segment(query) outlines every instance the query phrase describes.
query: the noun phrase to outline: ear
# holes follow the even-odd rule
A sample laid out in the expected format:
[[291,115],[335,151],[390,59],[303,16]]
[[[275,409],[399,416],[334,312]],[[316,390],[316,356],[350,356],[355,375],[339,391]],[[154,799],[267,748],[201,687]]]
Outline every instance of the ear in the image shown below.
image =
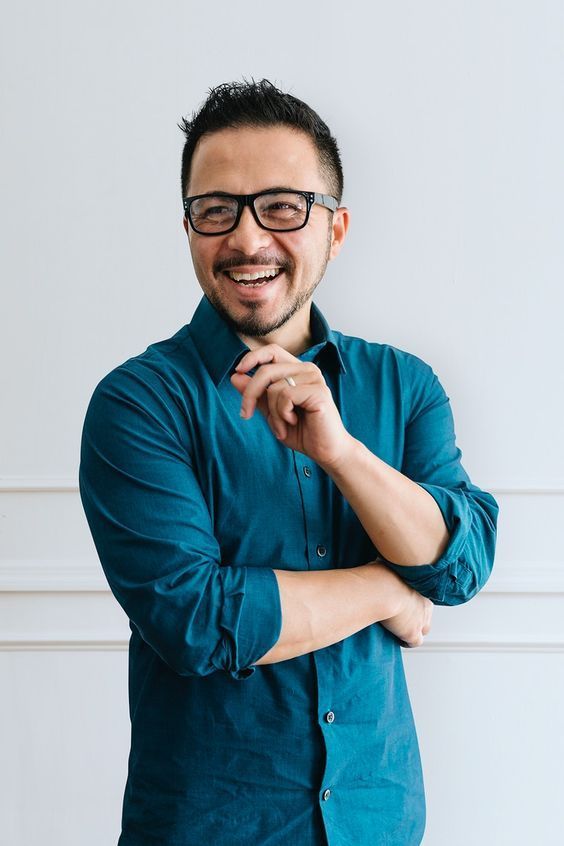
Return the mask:
[[183,226],[185,230],[188,237],[189,239],[190,235],[189,230],[190,229],[188,220],[187,220],[186,216],[183,216]]
[[350,218],[349,210],[344,206],[338,208],[334,213],[332,227],[332,238],[329,259],[331,260],[337,256],[341,249],[349,226]]

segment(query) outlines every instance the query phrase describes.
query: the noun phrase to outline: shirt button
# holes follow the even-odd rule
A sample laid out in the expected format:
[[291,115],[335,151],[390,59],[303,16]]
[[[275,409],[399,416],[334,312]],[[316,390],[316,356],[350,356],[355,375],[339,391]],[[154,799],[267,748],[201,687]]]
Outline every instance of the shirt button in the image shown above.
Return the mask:
[[329,789],[327,789],[323,792],[322,797],[324,801],[325,799],[325,801],[329,798],[331,794],[331,790]]
[[335,717],[334,712],[330,711],[325,715],[325,718],[328,723],[332,723],[334,721]]
[[325,547],[321,545],[318,545],[316,550],[319,557],[323,557],[326,555],[326,551],[327,551]]
[[303,468],[303,472],[306,477],[309,478],[311,477],[311,470],[309,466],[304,466]]

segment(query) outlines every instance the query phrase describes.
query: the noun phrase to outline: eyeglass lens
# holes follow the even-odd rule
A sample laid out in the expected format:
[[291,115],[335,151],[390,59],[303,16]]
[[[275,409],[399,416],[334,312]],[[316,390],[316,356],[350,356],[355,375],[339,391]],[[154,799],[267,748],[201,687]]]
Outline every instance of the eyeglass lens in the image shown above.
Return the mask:
[[[307,217],[307,200],[303,194],[288,192],[279,192],[257,196],[254,201],[255,210],[258,218],[264,227],[278,230],[299,228],[303,225]],[[222,196],[206,196],[192,201],[190,208],[190,213],[194,227],[199,231],[205,233],[220,233],[232,227],[237,216],[238,210],[237,200]]]

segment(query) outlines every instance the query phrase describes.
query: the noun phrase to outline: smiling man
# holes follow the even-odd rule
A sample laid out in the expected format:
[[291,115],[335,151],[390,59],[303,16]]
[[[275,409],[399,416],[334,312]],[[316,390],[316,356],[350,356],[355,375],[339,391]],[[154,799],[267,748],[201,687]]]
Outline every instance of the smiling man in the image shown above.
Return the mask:
[[[190,194],[196,197],[185,201],[187,215],[184,219],[196,275],[205,294],[220,315],[232,325],[247,345],[253,347],[274,341],[296,355],[310,346],[311,336],[309,307],[314,290],[323,277],[327,262],[339,253],[348,225],[348,210],[337,207],[337,200],[324,192],[332,188],[333,194],[339,190],[321,171],[318,152],[312,139],[302,131],[284,125],[225,128],[202,136],[193,155],[188,178]],[[218,187],[240,199],[208,195]],[[255,199],[243,207],[242,198],[255,192]],[[232,230],[219,237],[218,230],[227,226]],[[307,187],[307,193],[296,193],[295,186]]]
[[418,647],[430,629],[433,604],[454,605],[469,601],[485,583],[493,566],[498,508],[493,497],[472,483],[460,460],[449,401],[432,368],[418,357],[394,347],[347,336],[331,328],[311,298],[329,263],[342,250],[350,214],[342,204],[343,178],[338,146],[325,123],[308,105],[265,81],[219,85],[183,128],[185,135],[181,180],[185,228],[196,276],[204,294],[189,324],[113,369],[95,388],[84,423],[79,480],[83,505],[108,583],[130,620],[130,708],[132,736],[119,846],[236,846],[419,846],[425,826],[425,798],[417,738],[405,680],[401,647]]

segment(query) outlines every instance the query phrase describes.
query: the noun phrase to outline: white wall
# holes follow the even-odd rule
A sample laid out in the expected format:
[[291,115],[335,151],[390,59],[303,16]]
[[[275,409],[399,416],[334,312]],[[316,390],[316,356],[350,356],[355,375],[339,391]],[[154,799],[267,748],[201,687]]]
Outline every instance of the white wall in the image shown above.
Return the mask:
[[316,300],[336,329],[412,350],[433,365],[451,399],[464,463],[474,481],[494,493],[501,505],[495,573],[486,589],[467,606],[436,609],[434,627],[423,648],[404,652],[424,762],[428,799],[426,846],[553,846],[561,842],[564,742],[558,727],[564,707],[564,565],[560,534],[564,516],[563,383],[561,345],[564,210],[563,121],[564,8],[560,2],[498,2],[308,3],[162,3],[22,0],[3,5],[0,41],[2,139],[0,143],[2,256],[0,470],[0,840],[13,846],[99,846],[116,842],[128,751],[126,620],[105,587],[77,494],[79,438],[86,405],[95,384],[110,368],[188,322],[201,293],[192,271],[182,228],[179,177],[182,136],[175,123],[201,103],[209,86],[233,78],[266,76],[315,106],[341,141],[352,226],[347,246],[320,286]]

